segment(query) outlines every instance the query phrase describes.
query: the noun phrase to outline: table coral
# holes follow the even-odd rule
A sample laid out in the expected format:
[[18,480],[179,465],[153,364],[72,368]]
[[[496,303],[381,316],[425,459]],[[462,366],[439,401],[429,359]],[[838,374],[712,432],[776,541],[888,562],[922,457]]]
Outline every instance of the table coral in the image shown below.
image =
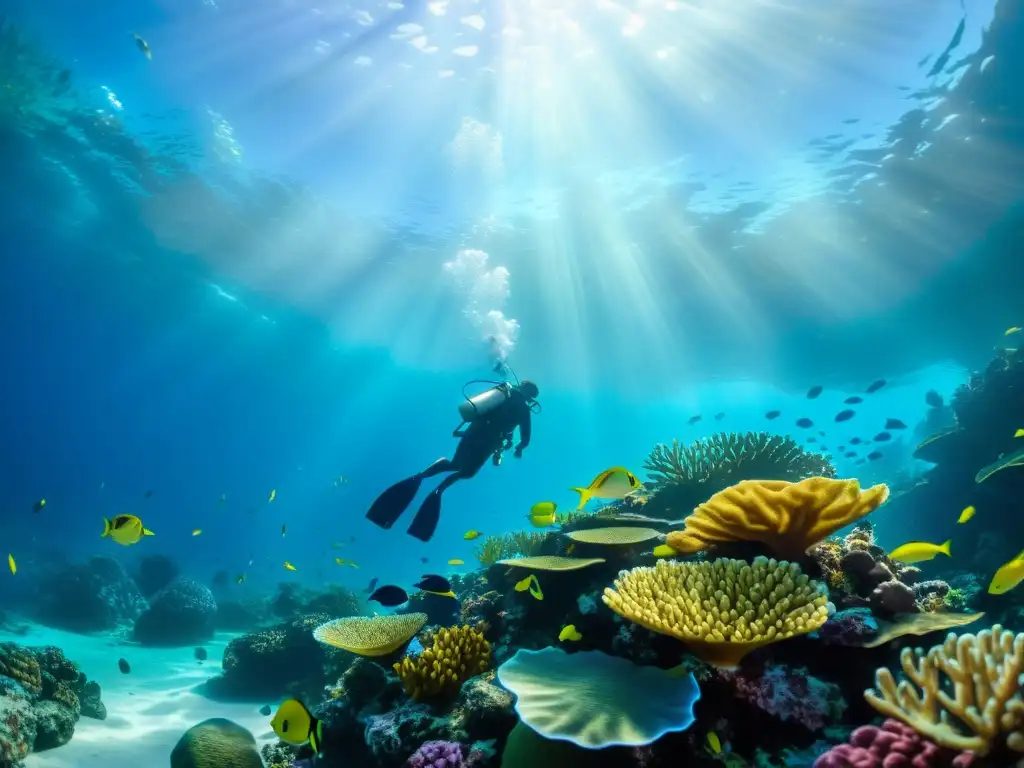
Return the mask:
[[738,560],[721,559],[711,562],[658,561],[654,567],[640,567],[621,572],[613,587],[604,590],[603,600],[607,606],[624,617],[655,632],[675,637],[687,644],[696,655],[717,667],[735,667],[745,655],[762,646],[813,631],[828,620],[827,595],[823,585],[809,579],[796,564],[760,557],[751,564]]
[[337,619],[318,626],[313,633],[314,638],[323,644],[349,651],[358,655],[374,657],[390,655],[409,642],[427,622],[427,615],[422,613],[379,615],[368,617],[355,616]]
[[404,684],[407,694],[415,701],[450,698],[456,694],[467,679],[487,671],[490,667],[491,649],[480,628],[464,626],[445,628],[426,634],[422,642],[424,649],[418,656],[407,656],[393,666],[395,672]]
[[863,491],[856,480],[837,480],[824,477],[812,477],[795,483],[784,481],[743,481],[714,495],[686,518],[684,530],[669,532],[666,543],[678,552],[688,554],[699,552],[715,544],[748,541],[760,542],[780,557],[799,558],[811,547],[846,526],[869,514],[886,500],[889,490],[883,483]]
[[865,726],[854,731],[847,743],[832,748],[815,761],[814,768],[970,768],[977,758],[971,753],[944,749],[923,738],[911,726],[889,718],[881,727]]

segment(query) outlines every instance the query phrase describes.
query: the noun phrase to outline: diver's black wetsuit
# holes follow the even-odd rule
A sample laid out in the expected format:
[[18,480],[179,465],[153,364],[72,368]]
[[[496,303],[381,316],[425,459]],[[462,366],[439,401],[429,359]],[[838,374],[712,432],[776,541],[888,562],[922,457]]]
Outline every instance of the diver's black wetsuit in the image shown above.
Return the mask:
[[[459,480],[473,478],[491,456],[499,455],[508,435],[519,429],[519,442],[514,451],[514,456],[519,459],[530,442],[532,429],[531,409],[532,401],[518,388],[513,388],[507,401],[471,422],[464,432],[455,431],[460,440],[452,459],[441,458],[421,472],[390,487],[376,500],[367,514],[367,518],[382,528],[391,528],[415,497],[422,480],[444,473],[450,473],[425,499],[408,529],[409,534],[424,541],[430,541],[439,520],[441,494]],[[529,393],[535,395],[536,387]]]

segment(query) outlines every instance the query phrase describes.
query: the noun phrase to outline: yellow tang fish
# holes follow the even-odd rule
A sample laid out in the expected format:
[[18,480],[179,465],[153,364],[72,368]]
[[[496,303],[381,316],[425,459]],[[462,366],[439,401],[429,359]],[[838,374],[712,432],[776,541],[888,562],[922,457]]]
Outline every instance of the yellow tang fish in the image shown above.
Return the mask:
[[523,579],[515,584],[515,591],[522,592],[528,590],[533,597],[538,600],[543,600],[543,596],[538,579],[535,575],[531,575]]
[[988,589],[988,594],[1003,594],[1015,588],[1024,580],[1024,550],[1021,553],[998,569],[991,582]]
[[268,499],[268,503],[274,501],[276,497],[276,489],[272,489],[269,495]]
[[12,574],[16,574],[17,570],[16,562],[12,554],[8,554],[8,560],[9,568]]
[[1021,428],[1016,430],[1014,436],[1016,438],[1024,437],[1024,428]]
[[469,530],[464,534],[463,538],[468,541],[476,539],[483,535],[482,532],[475,530]]
[[677,556],[679,553],[671,547],[665,544],[654,547],[653,554],[656,557],[670,557]]
[[576,628],[572,623],[564,627],[560,632],[558,637],[560,641],[578,641],[582,639],[582,634],[578,632]]
[[449,565],[454,566],[461,566],[465,564],[463,560],[459,559],[450,559],[448,562]]
[[952,542],[948,540],[940,545],[927,542],[909,542],[898,547],[889,554],[890,559],[907,564],[930,561],[940,553],[951,557],[950,547]]
[[153,532],[145,528],[140,518],[129,514],[123,514],[110,519],[104,519],[104,530],[101,537],[110,537],[117,543],[124,546],[129,546],[135,544],[145,536],[154,536]]
[[720,754],[722,750],[721,742],[717,734],[713,732],[708,732],[707,737],[708,747],[713,754]]
[[321,723],[312,715],[304,704],[296,699],[288,699],[281,704],[270,723],[274,732],[282,741],[295,746],[302,746],[308,741],[313,750],[318,755],[321,751],[322,729]]
[[1018,333],[1022,330],[1021,327],[1014,326],[1009,328],[1004,332],[1004,336],[1008,336],[1013,334]]
[[643,484],[628,470],[622,467],[614,467],[601,472],[586,488],[580,487],[569,488],[581,494],[577,510],[581,510],[591,498],[610,500],[622,499],[631,493],[644,488]]
[[976,508],[972,505],[971,505],[964,508],[959,517],[957,521],[958,524],[963,524],[967,522],[974,516],[976,512]]
[[359,566],[355,562],[338,557],[334,557],[334,562],[340,566],[349,566],[355,569],[359,569]]
[[193,529],[192,534],[193,537],[200,535],[202,533],[202,529],[196,528],[198,529]]
[[289,562],[285,560],[284,564],[284,568],[290,571],[297,571],[297,568]]
[[556,503],[548,501],[543,501],[533,505],[528,515],[526,516],[534,527],[543,528],[555,525],[557,516],[556,511],[557,507]]

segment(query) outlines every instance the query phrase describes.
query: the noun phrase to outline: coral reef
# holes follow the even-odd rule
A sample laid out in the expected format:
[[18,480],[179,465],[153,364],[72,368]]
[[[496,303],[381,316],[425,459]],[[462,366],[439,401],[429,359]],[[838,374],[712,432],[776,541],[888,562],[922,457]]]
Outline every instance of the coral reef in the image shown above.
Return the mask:
[[368,617],[351,617],[334,620],[323,624],[314,630],[314,637],[320,643],[352,652],[359,655],[374,657],[391,655],[410,641],[426,623],[427,615],[422,613],[383,615]]
[[913,728],[895,720],[889,719],[881,727],[865,726],[854,731],[848,743],[834,747],[817,759],[813,768],[969,768],[977,762],[973,753],[944,749],[921,737]]
[[719,670],[718,675],[730,683],[737,697],[752,703],[761,710],[782,721],[791,720],[811,731],[820,731],[830,724],[839,720],[846,709],[846,703],[838,685],[824,681],[814,676],[804,667],[791,667],[780,664],[769,663],[759,670],[744,669],[735,671]]
[[48,575],[41,584],[33,615],[41,622],[50,626],[77,632],[91,632],[108,631],[132,622],[146,609],[146,602],[137,586],[118,561],[108,557],[92,557],[84,564],[68,566]]
[[422,744],[408,760],[406,764],[409,768],[463,768],[463,757],[461,745],[457,742],[437,741],[429,741]]
[[256,748],[256,741],[249,731],[232,721],[221,718],[212,718],[204,721],[190,728],[180,739],[171,753],[170,762],[171,768],[264,768],[260,754]]
[[552,535],[542,532],[518,531],[494,536],[488,536],[474,549],[474,554],[484,567],[488,567],[501,560],[519,557],[534,556],[544,554],[545,543],[551,542],[554,547]]
[[169,584],[151,599],[149,608],[137,618],[133,629],[134,639],[145,645],[164,646],[193,645],[209,639],[213,634],[217,609],[216,602],[209,588],[194,580],[179,578]]
[[148,598],[154,595],[167,586],[179,575],[179,567],[170,557],[158,554],[143,557],[139,562],[135,577],[135,581],[143,595]]
[[414,657],[407,656],[394,665],[394,670],[404,685],[408,695],[415,701],[448,698],[457,694],[463,683],[469,678],[487,671],[490,667],[491,648],[479,627],[474,628],[462,625],[425,633],[422,652]]

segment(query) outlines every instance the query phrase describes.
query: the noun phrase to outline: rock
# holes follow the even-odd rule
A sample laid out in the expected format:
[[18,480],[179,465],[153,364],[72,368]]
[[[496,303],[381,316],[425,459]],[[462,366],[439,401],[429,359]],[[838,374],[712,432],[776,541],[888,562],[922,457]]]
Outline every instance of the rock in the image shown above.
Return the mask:
[[140,562],[138,571],[136,575],[136,581],[140,590],[146,597],[150,597],[166,587],[179,575],[179,569],[176,563],[168,557],[163,555],[152,555],[143,558]]
[[229,720],[220,718],[206,720],[190,728],[180,739],[171,754],[170,764],[172,768],[264,768],[254,737],[248,730]]
[[43,580],[36,605],[35,617],[41,622],[50,626],[77,632],[91,632],[108,631],[134,620],[146,607],[146,602],[135,583],[117,561],[107,557],[93,557],[85,564],[67,566]]
[[106,718],[106,709],[100,698],[101,694],[100,686],[95,681],[88,681],[84,672],[80,671],[77,665],[68,659],[60,648],[55,646],[45,646],[28,649],[38,663],[41,673],[41,699],[58,702],[73,711],[76,721],[80,715],[102,720]]
[[360,711],[378,696],[389,685],[389,676],[379,665],[370,659],[363,657],[358,657],[346,671],[339,682],[349,704],[356,711]]
[[898,581],[892,580],[881,584],[874,589],[871,596],[871,602],[876,611],[886,614],[914,613],[918,611],[914,589]]
[[263,618],[255,607],[233,600],[219,600],[215,623],[216,629],[225,631],[246,632],[254,630],[263,623]]
[[166,646],[193,645],[207,640],[213,635],[217,606],[212,593],[208,587],[190,579],[181,578],[175,580],[152,598],[149,609],[139,616],[134,625],[134,638],[143,645]]
[[518,718],[513,708],[514,698],[511,693],[495,684],[493,672],[482,676],[475,677],[465,682],[460,690],[453,718],[459,728],[466,731],[472,740],[504,739],[515,725]]
[[33,708],[37,723],[37,732],[33,749],[37,752],[62,746],[70,741],[73,736],[78,715],[75,711],[56,701],[42,701]]
[[94,681],[87,681],[84,686],[84,690],[79,694],[79,698],[82,716],[100,720],[105,720],[107,716],[107,711],[105,706],[101,699],[101,690],[99,684]]
[[8,765],[24,759],[30,752],[35,742],[37,734],[37,716],[27,695],[23,690],[20,694],[8,691],[0,699],[0,765]]

